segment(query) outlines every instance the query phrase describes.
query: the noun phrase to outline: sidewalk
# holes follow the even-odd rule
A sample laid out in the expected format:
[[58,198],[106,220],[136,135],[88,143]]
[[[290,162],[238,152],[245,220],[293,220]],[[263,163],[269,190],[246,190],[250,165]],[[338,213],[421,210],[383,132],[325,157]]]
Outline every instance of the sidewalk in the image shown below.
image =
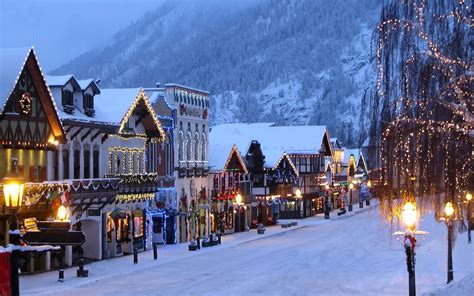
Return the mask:
[[94,262],[85,266],[85,269],[89,270],[89,277],[85,278],[77,278],[76,273],[77,267],[72,267],[65,270],[65,280],[63,283],[57,282],[58,274],[58,270],[32,275],[25,275],[20,277],[20,290],[22,295],[40,294],[53,292],[56,293],[68,289],[84,285],[104,279],[123,275],[151,268],[195,256],[199,256],[222,249],[234,247],[238,245],[304,228],[329,223],[333,220],[349,217],[361,212],[374,208],[375,203],[372,206],[361,209],[354,207],[354,211],[341,216],[337,216],[338,210],[331,211],[331,220],[324,219],[324,214],[319,214],[315,216],[304,219],[294,220],[287,220],[281,219],[279,223],[287,223],[293,221],[297,221],[299,225],[286,228],[282,228],[278,225],[271,226],[266,228],[265,234],[259,235],[254,228],[247,232],[241,232],[223,236],[221,245],[205,248],[192,252],[188,251],[188,243],[163,246],[158,248],[158,260],[153,260],[153,251],[149,250],[139,253],[138,258],[138,264],[133,264],[133,256],[126,256]]

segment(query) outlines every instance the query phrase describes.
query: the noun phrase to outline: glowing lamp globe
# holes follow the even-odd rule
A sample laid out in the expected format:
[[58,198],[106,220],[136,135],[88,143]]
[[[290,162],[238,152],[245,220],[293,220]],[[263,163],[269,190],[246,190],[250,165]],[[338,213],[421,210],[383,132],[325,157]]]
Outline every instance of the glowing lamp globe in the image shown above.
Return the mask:
[[349,189],[352,189],[350,190],[354,189],[354,184],[352,183],[349,184]]
[[241,204],[242,202],[242,197],[240,193],[236,195],[236,202],[237,204]]
[[369,187],[369,189],[372,185],[371,181],[369,180],[367,183],[367,187]]
[[411,227],[415,225],[417,217],[416,208],[415,204],[410,202],[408,202],[403,205],[401,216],[402,214],[402,219],[406,226]]
[[57,213],[57,219],[61,221],[65,221],[67,217],[67,212],[66,208],[62,205],[58,208]]
[[454,208],[452,203],[451,202],[447,202],[445,206],[445,213],[447,217],[451,217],[454,213]]
[[302,196],[301,190],[299,189],[297,189],[295,193],[295,194],[297,198],[301,198]]
[[17,159],[12,157],[11,165],[11,169],[2,180],[3,184],[3,192],[5,203],[5,208],[16,209],[21,207],[23,198],[24,186],[24,179],[19,176],[17,168]]
[[326,190],[329,190],[330,188],[329,184],[328,186],[327,184],[325,187]]
[[467,201],[471,201],[472,199],[472,194],[471,193],[467,193],[466,195],[466,199]]

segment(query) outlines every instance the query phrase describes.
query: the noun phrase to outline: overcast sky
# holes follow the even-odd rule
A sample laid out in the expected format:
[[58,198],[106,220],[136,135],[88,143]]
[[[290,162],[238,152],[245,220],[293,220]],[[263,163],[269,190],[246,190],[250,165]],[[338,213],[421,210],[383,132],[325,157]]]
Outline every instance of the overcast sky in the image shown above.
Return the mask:
[[0,0],[0,48],[21,47],[29,47],[34,46],[39,58],[40,64],[45,72],[52,70],[71,59],[88,50],[102,45],[115,33],[141,16],[147,11],[158,7],[163,0]]

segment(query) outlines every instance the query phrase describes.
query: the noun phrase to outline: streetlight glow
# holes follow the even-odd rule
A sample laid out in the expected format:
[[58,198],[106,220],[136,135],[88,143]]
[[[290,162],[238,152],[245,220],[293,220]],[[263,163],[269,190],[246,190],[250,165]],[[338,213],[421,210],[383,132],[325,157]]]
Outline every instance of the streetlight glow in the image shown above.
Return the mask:
[[368,187],[370,188],[372,185],[371,181],[369,180],[368,179],[367,186]]
[[468,202],[472,200],[472,194],[471,193],[467,193],[466,195],[466,199]]
[[402,213],[401,213],[403,221],[408,227],[413,227],[411,226],[415,225],[417,217],[416,208],[415,204],[411,202],[406,202],[408,203],[405,203],[402,209]]
[[295,193],[295,194],[297,198],[301,198],[302,196],[301,190],[298,188]]
[[67,217],[67,212],[66,208],[62,205],[58,208],[57,212],[57,216],[58,220],[63,221],[65,221]]
[[236,198],[236,202],[237,204],[241,204],[242,202],[242,197],[240,193],[238,194],[237,194],[235,198]]
[[445,213],[447,217],[451,217],[454,213],[454,208],[452,203],[451,202],[447,202],[445,206]]
[[355,184],[351,183],[350,182],[349,187],[351,190],[354,189],[354,185]]

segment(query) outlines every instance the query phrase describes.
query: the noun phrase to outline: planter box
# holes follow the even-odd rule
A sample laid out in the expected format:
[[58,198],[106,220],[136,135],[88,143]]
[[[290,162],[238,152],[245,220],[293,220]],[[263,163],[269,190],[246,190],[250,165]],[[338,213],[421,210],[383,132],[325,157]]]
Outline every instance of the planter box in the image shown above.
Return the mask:
[[257,233],[260,234],[264,234],[265,230],[266,229],[257,229]]
[[291,223],[292,226],[297,226],[298,224],[298,222],[296,221],[294,221],[292,222]]
[[285,224],[281,224],[281,228],[287,228],[288,226],[286,223]]
[[196,251],[197,249],[197,245],[189,245],[188,247],[189,251]]
[[211,241],[202,241],[202,247],[210,247],[211,245]]

